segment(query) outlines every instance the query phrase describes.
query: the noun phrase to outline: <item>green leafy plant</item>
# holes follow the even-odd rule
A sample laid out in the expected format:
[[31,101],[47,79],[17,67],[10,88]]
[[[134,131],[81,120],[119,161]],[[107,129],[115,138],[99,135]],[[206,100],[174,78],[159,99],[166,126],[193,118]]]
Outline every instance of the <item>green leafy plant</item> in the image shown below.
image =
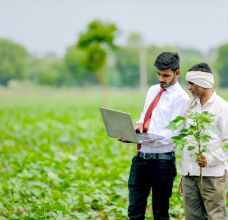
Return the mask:
[[[0,100],[1,104],[0,113],[0,152],[1,156],[0,165],[0,220],[26,220],[30,219],[43,220],[127,220],[128,195],[127,182],[132,158],[135,154],[135,144],[127,145],[107,136],[98,108],[103,102],[103,91],[72,89],[64,91],[46,90],[26,90],[25,96],[22,90],[5,90],[1,87]],[[108,92],[106,105],[115,108],[132,113],[133,119],[137,119],[140,107],[143,103],[145,94],[137,91],[120,91]],[[170,211],[171,219],[179,220],[183,218],[184,211],[182,199],[178,192],[179,174],[175,179],[170,205]],[[151,219],[152,205],[149,197],[146,212],[146,220]]]
[[[188,148],[188,151],[192,151],[197,152],[194,156],[196,156],[196,160],[198,161],[202,154],[203,155],[207,150],[207,144],[211,137],[204,132],[209,129],[214,129],[212,125],[214,115],[207,111],[205,111],[201,113],[196,112],[192,112],[188,114],[184,117],[180,116],[176,117],[173,121],[171,121],[167,127],[168,129],[172,130],[176,130],[181,127],[183,127],[180,131],[179,135],[177,136],[172,137],[174,143],[176,147],[181,149],[182,150],[187,144]],[[200,167],[200,173],[201,189],[202,187],[202,167]],[[187,119],[190,125],[186,128],[184,125]]]

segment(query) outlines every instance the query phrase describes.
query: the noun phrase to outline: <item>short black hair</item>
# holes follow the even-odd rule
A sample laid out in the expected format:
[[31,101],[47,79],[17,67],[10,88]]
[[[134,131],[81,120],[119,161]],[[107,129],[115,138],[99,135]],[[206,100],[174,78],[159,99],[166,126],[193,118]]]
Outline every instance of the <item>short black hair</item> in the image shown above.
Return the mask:
[[155,61],[154,66],[158,68],[157,69],[161,70],[170,69],[174,71],[178,69],[179,69],[180,65],[180,61],[178,53],[168,52],[162,52],[162,53],[158,55]]
[[207,63],[201,63],[197,64],[191,67],[188,71],[198,71],[207,72],[212,74],[212,73],[211,69]]

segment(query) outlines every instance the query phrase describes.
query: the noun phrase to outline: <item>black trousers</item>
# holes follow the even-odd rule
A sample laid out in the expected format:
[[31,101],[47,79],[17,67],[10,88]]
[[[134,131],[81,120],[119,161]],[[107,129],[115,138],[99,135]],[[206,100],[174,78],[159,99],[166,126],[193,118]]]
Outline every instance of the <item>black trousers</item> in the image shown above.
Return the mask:
[[129,200],[128,215],[129,219],[134,220],[145,220],[145,211],[147,203],[147,199],[151,189],[152,189],[152,208],[153,212],[154,220],[169,220],[169,200],[172,194],[172,188],[174,179],[176,175],[175,156],[172,160],[156,159],[144,159],[136,155],[132,160],[132,163],[128,182],[129,194]]

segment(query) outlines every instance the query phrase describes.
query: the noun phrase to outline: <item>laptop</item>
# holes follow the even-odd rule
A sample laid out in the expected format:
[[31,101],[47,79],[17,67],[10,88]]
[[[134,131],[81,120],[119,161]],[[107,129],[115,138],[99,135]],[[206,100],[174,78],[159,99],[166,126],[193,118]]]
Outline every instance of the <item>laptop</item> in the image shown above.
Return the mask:
[[163,137],[161,136],[149,133],[136,133],[131,118],[130,113],[119,111],[116,110],[103,107],[100,107],[100,110],[104,123],[107,134],[111,137],[117,138],[121,138],[125,140],[133,143],[140,144],[147,142],[151,142],[163,139]]

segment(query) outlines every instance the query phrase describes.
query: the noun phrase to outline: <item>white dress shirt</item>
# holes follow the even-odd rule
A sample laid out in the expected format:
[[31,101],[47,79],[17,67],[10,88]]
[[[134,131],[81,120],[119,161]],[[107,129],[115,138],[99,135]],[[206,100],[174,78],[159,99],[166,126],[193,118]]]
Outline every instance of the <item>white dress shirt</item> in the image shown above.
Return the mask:
[[[173,145],[170,137],[177,135],[179,131],[172,131],[166,128],[170,121],[171,121],[179,115],[181,114],[182,110],[186,105],[189,99],[188,95],[180,85],[177,81],[175,84],[169,87],[163,92],[157,105],[152,114],[150,124],[147,132],[166,137],[165,141],[158,141],[150,143],[145,143],[141,145],[140,151],[146,153],[160,153],[169,152],[173,151]],[[161,88],[159,84],[153,86],[149,89],[147,94],[143,111],[139,120],[137,123],[143,123],[146,112],[149,106]]]
[[[214,115],[213,120],[212,126],[218,129],[212,129],[214,130],[207,129],[204,134],[211,136],[212,139],[206,143],[208,149],[204,154],[207,160],[207,166],[202,169],[202,176],[223,176],[225,171],[228,167],[227,162],[228,157],[227,152],[225,152],[222,146],[223,144],[228,143],[228,103],[220,97],[214,92],[210,98],[204,106],[201,105],[199,98],[197,98],[196,102],[191,111],[194,112],[199,112],[208,111]],[[200,174],[200,167],[196,162],[194,158],[195,153],[197,153],[197,149],[192,150],[194,151],[189,151],[185,145],[182,156],[182,175],[199,176]],[[190,122],[190,121],[185,122],[187,128]],[[192,138],[191,141],[195,141]]]

